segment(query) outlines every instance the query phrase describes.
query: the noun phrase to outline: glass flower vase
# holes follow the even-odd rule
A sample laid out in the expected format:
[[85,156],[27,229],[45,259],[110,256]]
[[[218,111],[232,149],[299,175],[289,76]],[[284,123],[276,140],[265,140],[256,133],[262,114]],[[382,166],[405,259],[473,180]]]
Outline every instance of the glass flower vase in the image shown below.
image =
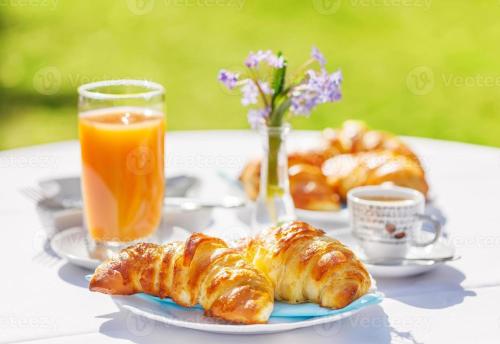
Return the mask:
[[286,149],[286,139],[290,129],[290,125],[284,125],[280,127],[269,127],[262,125],[258,129],[261,139],[263,151],[261,163],[259,195],[256,202],[252,218],[252,234],[256,234],[269,227],[286,221],[295,220],[294,202],[290,194],[288,172],[288,157]]

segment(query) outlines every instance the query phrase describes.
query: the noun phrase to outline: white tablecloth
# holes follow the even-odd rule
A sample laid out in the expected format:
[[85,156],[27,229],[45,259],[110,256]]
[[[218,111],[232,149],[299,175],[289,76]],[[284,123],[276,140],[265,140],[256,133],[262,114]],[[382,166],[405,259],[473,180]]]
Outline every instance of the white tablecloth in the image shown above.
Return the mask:
[[[108,296],[88,292],[84,276],[87,271],[50,257],[42,249],[43,230],[33,204],[18,191],[22,188],[35,185],[41,179],[79,174],[80,167],[78,142],[66,142],[0,152],[0,220],[2,235],[0,254],[0,342],[73,343],[107,342],[166,343],[192,342],[217,343],[250,343],[260,339],[269,342],[345,343],[360,342],[490,343],[500,343],[500,149],[425,139],[407,138],[426,166],[433,193],[447,220],[446,227],[463,259],[441,267],[425,275],[404,279],[378,279],[378,287],[388,296],[381,305],[369,308],[354,316],[334,324],[277,334],[256,336],[217,335],[161,325],[119,310]],[[249,157],[259,155],[259,137],[248,131],[206,131],[202,132],[176,132],[167,134],[167,175],[185,173],[197,175],[204,180],[201,195],[207,197],[223,194],[228,185],[218,175],[219,170],[235,176]],[[245,230],[232,213],[216,213],[217,220],[210,230],[214,232]],[[317,138],[317,132],[295,132],[290,136],[289,149],[310,146]]]

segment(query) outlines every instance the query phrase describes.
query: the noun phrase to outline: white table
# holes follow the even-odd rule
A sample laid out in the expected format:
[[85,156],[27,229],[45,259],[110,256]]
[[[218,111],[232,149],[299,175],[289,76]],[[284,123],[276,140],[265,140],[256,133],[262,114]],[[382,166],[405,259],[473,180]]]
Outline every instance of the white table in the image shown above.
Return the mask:
[[[0,220],[2,235],[0,254],[0,342],[72,343],[119,342],[154,343],[252,343],[257,340],[269,342],[345,343],[358,342],[493,343],[500,343],[500,149],[425,139],[407,138],[426,164],[433,192],[447,219],[447,229],[453,236],[458,252],[463,258],[423,276],[397,280],[378,280],[378,286],[387,296],[383,303],[333,325],[299,330],[279,334],[256,336],[218,335],[171,327],[143,320],[124,312],[120,313],[110,297],[88,291],[83,276],[88,272],[59,260],[50,259],[42,250],[40,243],[43,232],[33,204],[19,192],[19,188],[36,185],[39,179],[79,174],[80,167],[78,142],[66,142],[0,152]],[[248,158],[259,153],[259,143],[256,135],[248,131],[170,132],[167,137],[167,174],[190,173],[204,178],[201,195],[221,195],[226,185],[217,175],[219,170],[235,175]],[[295,132],[290,136],[289,149],[306,146],[317,138],[317,132]],[[242,230],[236,219],[226,213],[218,215],[215,231]]]

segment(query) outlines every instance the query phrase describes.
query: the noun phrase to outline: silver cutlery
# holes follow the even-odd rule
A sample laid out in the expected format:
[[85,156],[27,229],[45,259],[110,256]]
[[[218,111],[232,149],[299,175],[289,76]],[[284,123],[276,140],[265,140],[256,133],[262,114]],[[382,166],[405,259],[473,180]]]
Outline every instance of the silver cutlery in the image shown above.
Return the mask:
[[238,197],[233,197],[229,196],[224,198],[220,201],[208,201],[179,197],[166,197],[164,200],[164,205],[168,207],[177,208],[188,211],[194,210],[205,209],[218,208],[229,209],[238,208],[246,206],[246,201]]
[[[213,201],[197,200],[192,198],[180,197],[165,197],[164,204],[167,207],[176,208],[187,211],[216,208],[230,209],[242,207],[246,206],[246,201],[241,198],[235,197],[226,197],[219,201]],[[80,209],[82,208],[82,204],[81,200],[73,199],[65,199],[49,198],[45,196],[42,190],[34,187],[27,187],[20,190],[21,193],[36,203],[41,207],[51,210]]]
[[69,199],[59,199],[46,197],[41,189],[34,187],[27,187],[20,189],[21,193],[42,207],[53,210],[73,209],[82,207],[82,204],[81,200]]

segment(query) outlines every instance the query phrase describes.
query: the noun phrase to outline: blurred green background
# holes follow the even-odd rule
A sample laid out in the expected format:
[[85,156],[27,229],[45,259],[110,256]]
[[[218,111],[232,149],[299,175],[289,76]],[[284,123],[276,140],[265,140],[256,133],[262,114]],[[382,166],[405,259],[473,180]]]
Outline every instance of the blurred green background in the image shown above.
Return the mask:
[[329,70],[340,67],[344,72],[343,99],[340,103],[323,105],[308,119],[293,119],[295,129],[317,129],[337,125],[347,118],[365,119],[371,127],[389,130],[399,134],[421,136],[500,146],[500,2],[496,0],[457,1],[453,0],[200,0],[92,0],[81,1],[59,0],[0,0],[0,149],[76,138],[76,89],[79,84],[103,79],[126,78],[151,79],[166,85],[168,124],[170,130],[247,128],[246,116],[237,96],[228,93],[215,81],[220,68],[239,69],[249,50],[266,49],[283,50],[292,68],[308,58],[312,44],[318,46],[327,57]]

